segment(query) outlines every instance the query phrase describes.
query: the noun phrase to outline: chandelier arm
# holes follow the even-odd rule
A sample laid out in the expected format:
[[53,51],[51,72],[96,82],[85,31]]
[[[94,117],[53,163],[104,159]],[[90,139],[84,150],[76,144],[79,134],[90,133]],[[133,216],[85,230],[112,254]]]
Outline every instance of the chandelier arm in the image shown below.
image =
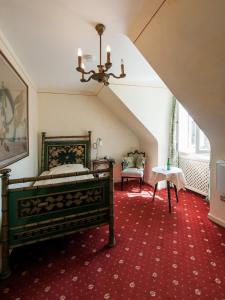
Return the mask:
[[93,75],[92,75],[87,79],[82,79],[79,81],[83,82],[87,82],[91,80]]
[[105,66],[104,72],[106,72],[111,68],[112,64],[110,63],[106,63]]
[[93,74],[97,73],[93,70],[91,70],[87,72],[83,71],[82,73],[86,75],[93,73],[91,74]]
[[127,75],[125,74],[121,74],[118,76],[114,75],[113,73],[109,73],[108,75],[113,77],[117,79],[123,78]]
[[84,69],[77,67],[79,68],[76,68],[77,71],[83,74],[87,75],[92,73],[93,74],[97,73],[93,70],[87,71],[89,72],[84,71]]

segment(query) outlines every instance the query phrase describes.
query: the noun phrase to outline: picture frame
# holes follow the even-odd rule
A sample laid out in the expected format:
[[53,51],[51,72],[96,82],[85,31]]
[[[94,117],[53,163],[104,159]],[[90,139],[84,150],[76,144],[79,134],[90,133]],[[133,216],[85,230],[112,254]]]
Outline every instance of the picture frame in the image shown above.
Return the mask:
[[28,108],[28,86],[21,76],[6,57],[0,49],[0,169],[1,169],[29,155],[29,131]]

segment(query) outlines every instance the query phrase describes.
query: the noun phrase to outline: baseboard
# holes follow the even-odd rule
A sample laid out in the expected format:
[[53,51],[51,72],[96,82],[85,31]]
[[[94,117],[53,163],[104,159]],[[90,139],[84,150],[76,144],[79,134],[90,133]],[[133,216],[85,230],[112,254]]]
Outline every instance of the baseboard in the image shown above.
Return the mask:
[[114,183],[116,183],[121,182],[121,177],[114,177]]
[[152,186],[151,183],[152,182],[148,179],[144,178],[143,181],[144,183]]
[[225,228],[225,221],[221,220],[221,219],[214,216],[210,213],[208,213],[208,218],[212,221],[221,226]]

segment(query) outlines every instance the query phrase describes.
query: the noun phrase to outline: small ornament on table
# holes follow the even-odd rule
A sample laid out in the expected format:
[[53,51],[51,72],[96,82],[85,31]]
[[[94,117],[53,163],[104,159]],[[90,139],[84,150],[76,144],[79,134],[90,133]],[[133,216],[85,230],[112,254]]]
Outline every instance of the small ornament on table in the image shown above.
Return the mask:
[[165,169],[170,170],[170,158],[168,158],[167,161],[167,168]]

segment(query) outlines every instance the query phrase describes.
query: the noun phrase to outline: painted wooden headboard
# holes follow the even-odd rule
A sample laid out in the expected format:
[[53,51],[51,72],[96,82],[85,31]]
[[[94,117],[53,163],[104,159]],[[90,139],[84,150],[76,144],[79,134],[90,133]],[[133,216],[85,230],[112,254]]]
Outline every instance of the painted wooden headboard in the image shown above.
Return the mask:
[[90,169],[91,167],[91,131],[88,131],[88,135],[76,136],[46,136],[46,132],[42,132],[41,170],[41,172],[45,171],[57,166],[65,164],[82,164],[86,167]]

